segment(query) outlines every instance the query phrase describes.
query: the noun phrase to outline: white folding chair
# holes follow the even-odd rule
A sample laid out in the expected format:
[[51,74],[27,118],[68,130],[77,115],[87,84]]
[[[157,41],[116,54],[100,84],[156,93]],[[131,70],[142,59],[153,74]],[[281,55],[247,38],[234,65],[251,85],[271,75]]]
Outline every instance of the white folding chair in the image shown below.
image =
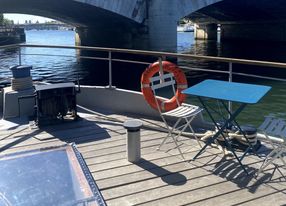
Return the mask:
[[[167,87],[172,87],[172,91],[175,97],[176,90],[175,89],[175,84],[176,84],[173,73],[168,73],[150,78],[151,88],[154,94],[156,102],[157,107],[161,117],[165,124],[167,131],[168,129],[168,134],[163,140],[160,145],[157,149],[159,150],[164,143],[165,143],[168,138],[172,138],[182,158],[185,160],[184,156],[181,150],[177,141],[178,139],[187,128],[189,128],[195,138],[200,146],[201,145],[191,125],[191,123],[196,116],[198,114],[203,110],[197,106],[184,104],[180,105],[177,97],[176,100],[178,107],[172,110],[166,112],[162,111],[161,105],[159,105],[158,97],[156,99],[157,91],[160,89]],[[176,120],[173,126],[169,126],[166,120],[166,117],[171,117],[176,119]]]
[[[273,148],[273,149],[266,157],[259,169],[257,173],[258,177],[259,173],[263,171],[267,166],[271,164],[271,163],[275,165],[275,166],[284,177],[286,179],[285,175],[284,175],[274,163],[275,160],[280,159],[286,170],[286,163],[284,159],[286,151],[286,122],[285,120],[280,118],[276,118],[272,116],[267,116],[264,121],[258,129],[263,133]],[[276,141],[273,141],[275,137]]]

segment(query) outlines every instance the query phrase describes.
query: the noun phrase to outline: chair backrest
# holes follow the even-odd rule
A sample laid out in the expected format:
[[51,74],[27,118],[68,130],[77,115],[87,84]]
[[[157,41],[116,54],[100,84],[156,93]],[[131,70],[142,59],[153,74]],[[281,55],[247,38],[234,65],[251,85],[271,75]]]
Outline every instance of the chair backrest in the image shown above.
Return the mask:
[[268,135],[272,135],[283,138],[285,142],[286,138],[286,122],[285,120],[280,118],[276,118],[272,116],[266,116],[264,122],[260,125],[258,129],[265,132]]
[[179,102],[175,94],[176,94],[175,83],[176,85],[176,82],[173,73],[166,73],[168,74],[158,75],[160,76],[155,76],[151,78],[150,77],[151,88],[154,94],[157,106],[160,112],[161,112],[161,104],[160,106],[157,98],[156,98],[158,90],[164,88],[171,86],[172,87],[172,91],[173,95],[176,99],[177,105],[180,106]]

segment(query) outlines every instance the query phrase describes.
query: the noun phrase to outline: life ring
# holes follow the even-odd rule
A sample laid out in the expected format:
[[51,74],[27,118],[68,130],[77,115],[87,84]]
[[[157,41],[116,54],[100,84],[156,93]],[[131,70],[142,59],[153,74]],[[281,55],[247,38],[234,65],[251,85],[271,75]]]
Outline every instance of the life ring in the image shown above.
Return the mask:
[[[182,90],[187,88],[188,86],[186,77],[183,71],[176,65],[170,62],[166,61],[162,61],[162,65],[163,71],[171,73],[173,73],[177,84],[177,88],[175,96],[168,100],[164,101],[158,98],[158,102],[160,106],[161,104],[161,110],[165,112],[165,111],[169,111],[178,107],[176,99],[178,99],[179,104],[183,103],[186,97],[185,94],[180,93]],[[157,110],[157,106],[154,94],[150,86],[150,78],[154,76],[155,74],[159,72],[160,68],[160,62],[156,62],[152,64],[142,73],[141,80],[141,90],[145,99],[151,107]]]

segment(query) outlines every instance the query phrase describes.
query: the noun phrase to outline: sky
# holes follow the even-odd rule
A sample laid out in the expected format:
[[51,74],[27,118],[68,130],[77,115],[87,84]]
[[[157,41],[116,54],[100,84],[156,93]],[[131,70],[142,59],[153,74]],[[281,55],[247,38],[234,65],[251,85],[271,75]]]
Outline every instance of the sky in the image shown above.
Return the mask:
[[30,20],[33,22],[31,23],[36,23],[38,19],[39,23],[42,23],[53,20],[51,19],[38,16],[22,14],[4,14],[5,19],[6,18],[14,21],[14,24],[18,24],[19,21],[19,24],[25,23],[25,20]]

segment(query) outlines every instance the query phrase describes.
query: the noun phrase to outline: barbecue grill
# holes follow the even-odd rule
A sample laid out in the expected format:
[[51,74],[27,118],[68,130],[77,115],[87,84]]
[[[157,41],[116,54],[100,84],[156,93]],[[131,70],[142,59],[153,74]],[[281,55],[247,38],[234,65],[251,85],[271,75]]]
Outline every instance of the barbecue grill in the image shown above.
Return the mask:
[[74,83],[57,83],[59,84],[39,85],[35,85],[35,122],[38,127],[42,125],[55,123],[59,121],[68,120],[74,120],[78,117],[77,113],[76,104],[76,94],[77,92]]

